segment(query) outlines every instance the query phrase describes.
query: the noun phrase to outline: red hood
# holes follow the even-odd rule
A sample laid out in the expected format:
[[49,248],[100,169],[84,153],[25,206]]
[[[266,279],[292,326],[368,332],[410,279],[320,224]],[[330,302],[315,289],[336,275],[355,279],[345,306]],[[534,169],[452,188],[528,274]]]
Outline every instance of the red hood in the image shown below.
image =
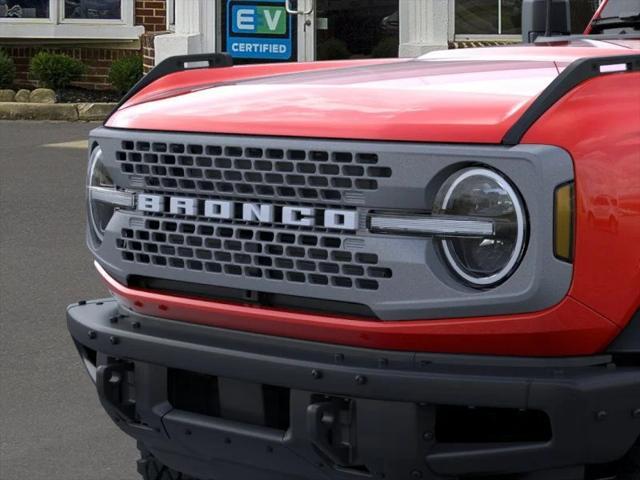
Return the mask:
[[498,143],[531,102],[558,74],[559,69],[576,59],[588,56],[622,55],[630,53],[629,48],[640,49],[640,45],[619,45],[601,42],[577,42],[559,46],[527,46],[435,52],[415,60],[397,60],[249,66],[185,72],[171,75],[154,83],[134,97],[108,121],[107,127],[215,133],[407,141]]

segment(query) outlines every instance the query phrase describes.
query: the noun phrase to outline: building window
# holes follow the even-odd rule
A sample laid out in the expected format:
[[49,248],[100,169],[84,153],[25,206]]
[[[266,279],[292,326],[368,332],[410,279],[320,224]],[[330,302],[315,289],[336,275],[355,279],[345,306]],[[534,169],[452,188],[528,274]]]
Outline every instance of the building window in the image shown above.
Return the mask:
[[122,16],[122,4],[121,0],[65,0],[64,5],[64,19],[101,20],[120,20]]
[[518,35],[521,31],[521,18],[522,0],[457,0],[455,3],[455,30],[457,35],[483,35],[487,36],[500,35]]
[[134,25],[134,12],[135,0],[0,0],[0,38],[6,38],[97,39],[137,40],[144,32],[144,27]]
[[0,0],[0,18],[23,19],[48,19],[50,16],[50,0]]
[[[522,0],[455,0],[455,35],[466,36],[521,35]],[[582,33],[597,9],[602,0],[570,0],[572,33]]]

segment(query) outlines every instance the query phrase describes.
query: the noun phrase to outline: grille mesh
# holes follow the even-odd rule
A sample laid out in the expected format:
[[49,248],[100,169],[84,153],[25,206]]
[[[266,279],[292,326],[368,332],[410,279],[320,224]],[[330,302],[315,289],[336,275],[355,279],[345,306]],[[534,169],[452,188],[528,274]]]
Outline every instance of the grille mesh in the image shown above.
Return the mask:
[[115,154],[122,174],[143,177],[143,187],[168,191],[278,198],[311,201],[339,202],[347,198],[353,199],[361,192],[378,190],[378,181],[392,176],[392,168],[380,164],[376,153],[359,153],[339,151],[243,147],[239,146],[131,141],[123,141]]
[[173,219],[169,220],[146,218],[130,228],[123,228],[115,243],[124,261],[196,272],[250,277],[280,282],[304,283],[316,286],[326,286],[367,290],[379,290],[381,280],[392,278],[392,270],[379,265],[379,258],[375,254],[363,252],[352,252],[344,249],[345,239],[339,236],[321,233],[267,229],[233,225],[221,225],[204,222]]

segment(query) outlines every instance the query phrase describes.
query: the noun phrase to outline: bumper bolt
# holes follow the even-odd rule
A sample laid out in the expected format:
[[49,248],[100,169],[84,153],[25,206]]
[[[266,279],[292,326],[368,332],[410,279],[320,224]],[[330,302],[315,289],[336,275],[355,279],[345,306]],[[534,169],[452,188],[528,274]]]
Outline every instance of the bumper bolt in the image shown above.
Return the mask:
[[140,322],[136,321],[132,322],[132,328],[136,329],[140,329],[141,325]]
[[192,435],[192,431],[189,429],[185,429],[184,433],[187,437],[188,436]]
[[419,479],[423,476],[421,471],[417,470],[413,470],[411,473],[411,477],[415,479]]
[[383,368],[387,367],[389,362],[387,358],[380,358],[378,361],[379,366]]
[[365,376],[361,375],[357,375],[355,378],[355,382],[359,385],[363,385],[367,383],[367,379]]
[[342,353],[338,353],[334,355],[334,361],[337,363],[341,363],[343,362],[345,357],[344,356]]
[[322,373],[320,370],[314,369],[311,372],[312,377],[315,379],[319,379],[322,377]]
[[89,339],[95,339],[97,337],[97,333],[94,331],[92,330],[87,333]]
[[119,320],[117,316],[116,316],[109,318],[110,323],[114,323],[112,324],[118,323],[118,319]]
[[424,432],[423,435],[423,440],[428,441],[432,441],[434,438],[434,434],[431,432]]
[[596,412],[596,420],[600,421],[604,421],[607,417],[608,415],[607,411],[603,410]]
[[230,444],[232,443],[231,438],[227,437],[224,439],[224,443],[226,444]]
[[119,343],[119,338],[115,336],[110,336],[109,340],[111,344],[115,345]]

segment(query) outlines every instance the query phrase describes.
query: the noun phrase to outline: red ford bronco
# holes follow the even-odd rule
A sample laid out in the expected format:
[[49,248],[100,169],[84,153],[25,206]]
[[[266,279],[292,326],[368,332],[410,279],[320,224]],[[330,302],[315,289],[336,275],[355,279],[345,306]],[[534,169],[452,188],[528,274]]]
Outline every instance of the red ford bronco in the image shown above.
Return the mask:
[[638,0],[606,0],[583,35],[567,36],[568,1],[524,1],[524,37],[531,45],[436,52],[414,59],[234,66],[224,53],[169,58],[140,81],[104,125],[91,133],[88,176],[88,245],[113,299],[80,302],[68,308],[68,327],[107,412],[122,430],[140,442],[139,470],[145,479],[281,480],[286,479],[640,479],[640,13]]

